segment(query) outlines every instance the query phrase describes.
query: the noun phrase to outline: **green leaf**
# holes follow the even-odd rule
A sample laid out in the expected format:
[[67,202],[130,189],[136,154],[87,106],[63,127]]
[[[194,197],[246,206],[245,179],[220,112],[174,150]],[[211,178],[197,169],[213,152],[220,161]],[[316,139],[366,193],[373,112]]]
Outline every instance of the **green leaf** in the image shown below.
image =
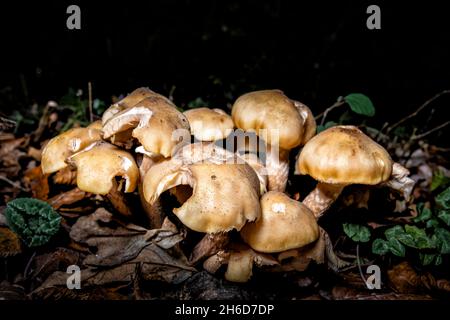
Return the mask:
[[327,122],[323,125],[321,125],[317,126],[317,133],[319,133],[331,127],[338,125],[339,124],[333,121],[329,121]]
[[391,253],[395,255],[400,257],[404,257],[406,252],[406,250],[403,244],[398,240],[394,238],[392,238],[388,240],[388,246]]
[[426,227],[429,228],[435,228],[439,226],[440,224],[438,220],[433,218],[429,220],[428,220],[426,224]]
[[449,211],[441,210],[438,214],[438,218],[442,220],[447,226],[450,226],[450,213]]
[[431,218],[432,216],[432,212],[429,208],[425,207],[425,204],[423,203],[419,203],[418,202],[417,207],[418,216],[413,219],[414,222],[420,222],[425,221]]
[[189,102],[187,106],[189,108],[195,108],[204,107],[208,106],[208,103],[200,97],[197,97],[196,99]]
[[26,245],[30,247],[39,246],[47,243],[54,234],[59,230],[61,218],[57,212],[47,203],[38,199],[28,198],[18,198],[7,203],[5,214],[8,225],[13,231],[19,235]]
[[396,226],[390,228],[386,230],[385,231],[385,235],[387,239],[387,240],[394,239],[398,238],[398,236],[405,233],[404,229],[400,225],[396,225]]
[[433,241],[427,236],[426,231],[415,226],[406,225],[405,228],[406,233],[411,236],[414,242],[414,245],[410,246],[419,249],[426,249],[433,248],[434,246]]
[[415,248],[416,248],[416,242],[414,238],[414,237],[409,234],[404,233],[399,235],[398,235],[396,239],[400,241],[403,244],[410,247]]
[[440,207],[444,209],[450,209],[450,187],[449,187],[442,192],[436,197],[436,204]]
[[436,258],[436,254],[420,253],[419,252],[419,257],[422,264],[422,265],[426,266],[431,264],[434,260]]
[[447,229],[441,228],[436,228],[433,236],[432,239],[436,244],[436,246],[439,250],[441,254],[450,254],[450,233]]
[[349,236],[353,241],[358,242],[368,242],[370,239],[371,234],[369,228],[361,225],[344,223],[343,225],[343,229],[347,236]]
[[349,105],[352,111],[358,114],[359,114],[367,116],[374,116],[375,114],[375,110],[374,106],[372,102],[366,95],[358,93],[354,93],[347,95],[344,99]]
[[445,186],[450,183],[450,178],[444,175],[444,173],[440,170],[438,170],[434,172],[431,185],[430,188],[431,191],[433,191],[437,189],[442,186]]
[[389,247],[388,242],[382,239],[375,239],[372,244],[372,252],[375,254],[381,255],[385,255],[389,250]]
[[442,264],[443,259],[442,256],[443,255],[439,255],[436,257],[435,264],[436,266],[440,266],[438,265]]

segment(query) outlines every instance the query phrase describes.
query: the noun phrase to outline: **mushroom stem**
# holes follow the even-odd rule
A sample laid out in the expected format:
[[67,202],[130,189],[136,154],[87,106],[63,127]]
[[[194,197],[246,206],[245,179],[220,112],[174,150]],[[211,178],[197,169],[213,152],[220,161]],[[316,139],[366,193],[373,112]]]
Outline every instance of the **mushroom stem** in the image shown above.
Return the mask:
[[400,192],[402,194],[406,201],[409,201],[413,189],[415,184],[414,180],[408,177],[410,173],[409,170],[404,167],[398,163],[394,163],[392,169],[391,176],[389,180],[382,184],[383,185],[387,186],[393,190]]
[[310,192],[302,202],[305,205],[313,212],[316,219],[320,218],[326,210],[328,210],[341,193],[345,185],[339,184],[331,184],[319,182],[314,190]]
[[155,201],[155,203],[151,204],[146,201],[144,197],[143,188],[143,179],[147,171],[157,162],[162,158],[156,156],[152,157],[144,154],[139,168],[140,174],[140,180],[138,186],[138,191],[141,203],[141,205],[144,210],[149,221],[149,225],[151,229],[156,229],[161,228],[164,218],[163,212],[160,203],[159,199]]
[[235,251],[231,252],[228,263],[227,269],[225,273],[225,279],[232,282],[245,283],[251,278],[252,274],[253,263],[254,257],[251,250],[246,250],[242,251]]
[[190,264],[194,265],[205,258],[207,258],[217,253],[221,250],[224,249],[229,242],[229,236],[228,232],[221,232],[217,233],[211,234],[206,234],[202,239],[194,248],[190,257]]
[[276,191],[283,192],[285,191],[289,173],[289,151],[281,148],[275,148],[269,145],[267,147],[266,158],[265,162],[267,171],[268,179],[268,191]]
[[109,192],[106,196],[106,197],[110,202],[116,211],[125,217],[131,217],[132,215],[132,211],[128,204],[128,203],[124,195],[120,190],[120,188],[116,181],[113,181],[113,186]]

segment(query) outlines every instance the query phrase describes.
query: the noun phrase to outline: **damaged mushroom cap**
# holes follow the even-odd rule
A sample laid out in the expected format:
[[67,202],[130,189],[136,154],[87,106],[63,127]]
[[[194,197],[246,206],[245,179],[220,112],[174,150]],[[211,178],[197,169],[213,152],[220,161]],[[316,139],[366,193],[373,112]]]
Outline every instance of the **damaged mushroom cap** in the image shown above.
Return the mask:
[[73,155],[68,159],[68,163],[77,168],[77,185],[79,189],[96,194],[107,195],[114,186],[114,179],[119,176],[125,179],[125,185],[124,192],[134,192],[139,178],[139,171],[134,159],[131,154],[113,145],[102,141],[94,143],[83,150]]
[[189,185],[193,189],[192,194],[180,208],[175,208],[173,211],[183,224],[195,231],[208,233],[225,232],[233,229],[240,230],[247,221],[253,221],[260,215],[259,192],[259,181],[254,170],[248,164],[219,164],[206,161],[190,164],[182,164],[169,160],[158,164],[150,168],[144,178],[143,190],[146,201],[151,204],[155,202],[163,192],[180,185]]
[[[234,104],[232,110],[232,119],[237,127],[246,131],[255,131],[258,135],[263,137],[267,143],[279,145],[283,149],[289,150],[305,143],[315,133],[315,121],[309,108],[298,102],[291,100],[279,90],[262,90],[248,93],[239,97]],[[279,132],[279,141],[271,141],[277,136],[272,136],[272,132]],[[267,135],[261,134],[260,129],[267,129]]]
[[92,144],[93,142],[101,140],[101,131],[96,128],[96,124],[95,123],[86,128],[73,128],[53,138],[47,143],[42,152],[41,165],[43,173],[48,174],[56,172],[66,167],[67,167],[66,159],[75,153]]
[[102,123],[103,125],[111,118],[116,114],[123,110],[131,107],[146,98],[154,96],[158,94],[146,87],[142,87],[135,90],[119,101],[110,106],[108,109],[104,111],[102,118]]
[[191,127],[191,131],[195,138],[200,141],[215,141],[227,138],[232,133],[234,126],[233,120],[227,113],[220,109],[212,109],[204,107],[202,108],[198,108],[185,111],[184,114],[187,118]]
[[324,131],[314,137],[304,146],[296,163],[296,171],[301,174],[307,174],[319,181],[331,184],[361,184],[374,185],[388,180],[391,174],[393,163],[390,156],[384,148],[371,139],[355,126],[335,126]]
[[261,216],[256,222],[246,224],[240,233],[244,241],[252,247],[256,251],[269,253],[285,251],[290,249],[302,247],[313,242],[319,238],[319,227],[313,214],[307,207],[300,202],[293,200],[283,193],[274,191],[270,191],[261,198]]
[[180,112],[171,101],[160,95],[156,95],[144,99],[132,107],[121,111],[116,114],[103,124],[103,131],[105,139],[124,132],[131,131],[132,137],[137,139],[146,151],[156,154],[160,154],[166,157],[170,157],[182,141],[188,141],[190,137],[190,127],[187,118]]

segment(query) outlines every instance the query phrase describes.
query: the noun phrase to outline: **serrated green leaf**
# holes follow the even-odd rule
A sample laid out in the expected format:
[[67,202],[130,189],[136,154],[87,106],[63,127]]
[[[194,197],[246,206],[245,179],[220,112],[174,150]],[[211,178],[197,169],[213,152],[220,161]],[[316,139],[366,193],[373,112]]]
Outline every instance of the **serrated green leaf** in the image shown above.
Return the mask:
[[431,264],[434,260],[436,258],[436,254],[420,253],[419,252],[419,257],[422,264],[422,265],[426,266]]
[[389,253],[389,247],[388,242],[382,239],[375,239],[372,244],[372,251],[374,254],[381,255],[385,255],[388,251]]
[[441,210],[438,214],[438,218],[442,220],[447,226],[450,226],[450,213],[449,211]]
[[344,223],[343,225],[343,229],[347,236],[349,236],[353,241],[358,242],[368,242],[370,239],[371,234],[369,228],[365,226],[354,224]]
[[405,233],[404,228],[403,230],[402,226],[397,225],[395,226],[390,228],[386,230],[385,229],[385,234],[386,238],[388,241],[393,238],[395,239],[400,235]]
[[359,114],[367,116],[374,116],[375,114],[375,108],[372,102],[366,95],[358,93],[354,93],[347,95],[344,99],[349,105],[352,111],[358,114]]
[[436,197],[436,203],[440,208],[445,209],[450,209],[450,187],[449,187],[442,192]]
[[388,240],[388,246],[391,253],[395,255],[400,257],[404,257],[406,253],[406,250],[404,245],[398,240],[394,238],[392,238]]

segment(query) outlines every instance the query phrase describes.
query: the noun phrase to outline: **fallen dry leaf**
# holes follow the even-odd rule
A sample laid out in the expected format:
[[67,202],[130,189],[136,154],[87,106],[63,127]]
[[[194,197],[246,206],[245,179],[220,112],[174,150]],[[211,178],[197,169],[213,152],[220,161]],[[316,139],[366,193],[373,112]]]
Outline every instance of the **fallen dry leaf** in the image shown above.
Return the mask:
[[4,257],[13,256],[21,253],[22,249],[21,242],[17,234],[13,232],[13,231],[6,227],[0,227],[0,257]]
[[66,192],[61,193],[47,200],[48,203],[56,210],[62,207],[62,206],[69,205],[73,204],[90,196],[90,193],[83,191],[78,188],[75,188],[71,190]]
[[27,170],[24,175],[23,181],[25,186],[30,189],[33,197],[44,201],[48,199],[49,189],[48,179],[48,175],[43,174],[42,170],[40,166],[38,166]]
[[336,300],[431,300],[432,298],[428,295],[406,294],[401,294],[389,292],[390,293],[367,291],[369,290],[356,290],[358,289],[337,286],[332,289],[331,295],[331,299]]
[[224,249],[229,242],[229,236],[227,232],[222,233],[212,234],[206,234],[198,244],[193,249],[189,260],[192,265],[194,265],[200,261],[211,256],[217,254],[220,250]]
[[54,176],[53,177],[53,181],[55,184],[76,185],[76,169],[74,169],[69,166],[66,167],[56,172]]

